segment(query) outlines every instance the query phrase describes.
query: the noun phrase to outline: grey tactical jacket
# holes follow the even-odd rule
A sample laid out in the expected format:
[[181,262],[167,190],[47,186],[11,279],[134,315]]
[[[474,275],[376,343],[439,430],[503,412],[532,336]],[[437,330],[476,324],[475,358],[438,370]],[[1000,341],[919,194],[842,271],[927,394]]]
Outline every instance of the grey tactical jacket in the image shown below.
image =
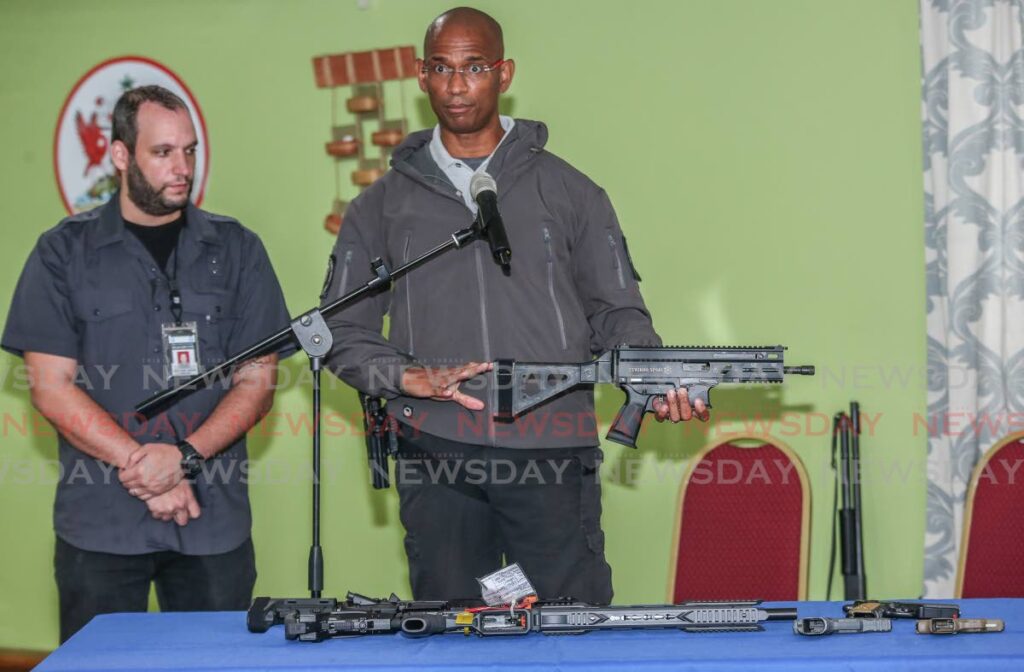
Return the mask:
[[[506,277],[492,259],[485,240],[448,252],[395,282],[392,291],[382,292],[330,317],[335,343],[327,364],[343,381],[364,392],[389,398],[389,414],[418,431],[466,443],[514,448],[547,448],[599,445],[592,390],[577,390],[547,402],[510,425],[492,422],[496,396],[491,374],[463,383],[460,390],[485,401],[486,409],[473,413],[455,403],[405,397],[398,388],[403,370],[411,365],[441,366],[500,359],[540,362],[577,363],[616,345],[661,345],[644,303],[616,216],[606,193],[583,174],[544,148],[548,136],[545,124],[519,119],[486,168],[498,183],[498,204],[512,249],[511,275]],[[364,284],[371,277],[370,260],[381,256],[391,270],[449,239],[454,231],[469,226],[474,216],[429,154],[430,130],[412,133],[395,152],[390,171],[349,204],[333,253],[322,299],[328,302]],[[383,337],[384,315],[389,315],[389,335]]]

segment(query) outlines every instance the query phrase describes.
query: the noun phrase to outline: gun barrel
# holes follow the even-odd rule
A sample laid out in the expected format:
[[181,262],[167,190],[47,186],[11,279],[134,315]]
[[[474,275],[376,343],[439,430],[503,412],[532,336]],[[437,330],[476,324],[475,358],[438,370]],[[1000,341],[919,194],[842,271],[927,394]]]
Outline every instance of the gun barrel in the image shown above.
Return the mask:
[[802,366],[784,366],[783,369],[784,374],[789,375],[806,375],[811,376],[815,375],[815,367],[812,365],[806,365]]
[[771,621],[778,620],[794,620],[798,617],[796,608],[790,608],[765,608],[764,610],[767,614],[767,620]]

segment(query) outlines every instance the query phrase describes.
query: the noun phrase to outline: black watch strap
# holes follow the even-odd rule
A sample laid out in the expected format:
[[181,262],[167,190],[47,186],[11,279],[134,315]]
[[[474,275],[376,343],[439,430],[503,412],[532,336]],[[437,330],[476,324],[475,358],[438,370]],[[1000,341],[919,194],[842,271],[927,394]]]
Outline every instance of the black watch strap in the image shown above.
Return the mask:
[[191,479],[196,477],[202,470],[204,459],[200,452],[187,441],[183,440],[178,442],[177,446],[182,455],[180,465],[185,477]]

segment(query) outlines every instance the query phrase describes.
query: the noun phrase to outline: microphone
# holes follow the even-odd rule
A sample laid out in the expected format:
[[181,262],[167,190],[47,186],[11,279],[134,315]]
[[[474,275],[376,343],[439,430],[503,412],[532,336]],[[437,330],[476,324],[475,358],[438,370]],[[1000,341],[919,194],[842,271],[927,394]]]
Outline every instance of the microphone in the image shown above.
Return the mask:
[[478,172],[473,175],[470,184],[470,194],[479,207],[478,216],[479,224],[488,241],[493,258],[499,264],[506,275],[510,274],[511,249],[508,240],[503,222],[497,208],[497,192],[495,179],[486,172]]

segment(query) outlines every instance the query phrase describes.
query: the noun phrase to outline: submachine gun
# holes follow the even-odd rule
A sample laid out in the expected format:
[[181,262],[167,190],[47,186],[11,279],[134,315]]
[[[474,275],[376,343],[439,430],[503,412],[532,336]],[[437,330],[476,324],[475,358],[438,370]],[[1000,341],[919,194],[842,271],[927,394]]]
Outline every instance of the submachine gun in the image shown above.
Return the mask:
[[[635,448],[643,417],[646,413],[653,412],[655,399],[673,389],[686,388],[691,403],[701,400],[710,409],[710,389],[720,384],[782,383],[785,375],[814,375],[814,366],[784,366],[784,345],[751,347],[741,346],[714,347],[710,346],[624,347],[609,350],[594,360],[577,364],[520,362],[513,360],[497,360],[493,371],[494,385],[498,392],[495,421],[512,422],[520,415],[559,395],[581,386],[603,383],[615,384],[626,393],[626,401],[618,413],[607,436],[609,440]],[[378,400],[361,395],[372,486],[379,489],[389,487],[388,456],[396,453],[395,423]]]
[[256,598],[248,611],[247,624],[251,632],[262,633],[275,625],[284,624],[286,639],[317,642],[332,638],[401,633],[412,638],[441,634],[473,634],[481,636],[520,635],[536,632],[552,635],[579,634],[597,630],[676,629],[688,632],[759,631],[763,621],[794,620],[798,614],[796,608],[766,608],[757,601],[722,602],[693,602],[670,605],[593,606],[566,599],[542,602],[528,600],[513,606],[474,606],[480,602],[403,601],[393,594],[389,599],[374,599],[350,592],[344,602],[333,599],[284,599]]
[[814,375],[814,366],[784,366],[784,346],[742,346],[716,347],[709,346],[623,347],[609,350],[593,361],[577,364],[525,363],[512,360],[498,360],[495,364],[498,404],[496,420],[510,422],[523,413],[558,395],[580,386],[607,383],[615,384],[625,392],[626,400],[613,422],[607,439],[635,448],[644,413],[653,412],[655,399],[676,388],[686,388],[691,403],[701,400],[710,409],[709,389],[723,383],[782,383],[785,375]]

